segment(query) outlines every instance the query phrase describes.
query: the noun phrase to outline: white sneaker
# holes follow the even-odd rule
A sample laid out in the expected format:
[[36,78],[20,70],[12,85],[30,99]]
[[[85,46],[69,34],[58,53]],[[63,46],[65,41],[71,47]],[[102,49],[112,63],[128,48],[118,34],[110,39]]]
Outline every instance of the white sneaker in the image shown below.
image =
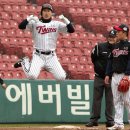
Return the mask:
[[108,130],[124,130],[124,125],[120,125],[116,124],[113,126],[106,129]]

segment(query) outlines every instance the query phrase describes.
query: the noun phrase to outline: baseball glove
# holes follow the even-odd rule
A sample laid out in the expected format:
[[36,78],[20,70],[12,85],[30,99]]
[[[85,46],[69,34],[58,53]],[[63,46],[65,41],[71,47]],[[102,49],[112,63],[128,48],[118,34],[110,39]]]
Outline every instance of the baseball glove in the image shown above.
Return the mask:
[[123,93],[128,91],[129,90],[129,86],[130,84],[128,79],[124,78],[120,81],[118,88],[118,91],[123,92]]

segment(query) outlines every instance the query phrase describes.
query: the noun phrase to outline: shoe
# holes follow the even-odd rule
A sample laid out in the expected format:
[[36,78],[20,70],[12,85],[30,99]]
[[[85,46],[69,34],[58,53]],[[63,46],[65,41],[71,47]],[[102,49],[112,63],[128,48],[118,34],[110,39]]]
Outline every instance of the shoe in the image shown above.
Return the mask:
[[84,126],[89,127],[98,126],[98,123],[96,122],[90,122]]
[[23,59],[25,61],[26,60],[27,61],[28,60],[29,62],[29,58],[27,56],[21,59],[18,60],[20,61],[18,61],[14,64],[14,68],[17,68],[22,67],[21,61],[22,63]]
[[14,68],[18,68],[23,66],[21,64],[22,60],[22,59],[21,59],[14,64]]
[[113,126],[106,129],[108,130],[124,130],[124,125],[120,125],[116,124]]

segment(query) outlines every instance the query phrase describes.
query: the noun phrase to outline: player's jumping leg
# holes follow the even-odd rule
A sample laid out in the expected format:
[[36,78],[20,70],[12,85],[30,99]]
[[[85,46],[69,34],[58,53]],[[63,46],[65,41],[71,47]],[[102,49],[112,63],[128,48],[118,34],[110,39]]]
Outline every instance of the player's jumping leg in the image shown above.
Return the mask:
[[47,63],[46,64],[46,69],[50,72],[52,73],[56,80],[65,80],[66,78],[66,73],[62,67],[59,61],[58,60],[57,56],[55,54],[49,57],[47,58],[49,58]]
[[43,65],[43,61],[38,55],[34,54],[33,53],[33,57],[31,61],[32,62],[30,62],[28,57],[26,57],[20,60],[14,64],[14,67],[17,68],[22,66],[23,70],[25,73],[28,79],[37,79],[38,75],[39,76],[41,69]]

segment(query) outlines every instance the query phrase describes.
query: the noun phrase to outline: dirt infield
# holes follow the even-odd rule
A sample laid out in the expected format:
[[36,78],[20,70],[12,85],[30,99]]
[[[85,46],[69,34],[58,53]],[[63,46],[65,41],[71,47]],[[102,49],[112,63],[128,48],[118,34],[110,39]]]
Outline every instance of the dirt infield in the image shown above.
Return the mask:
[[[68,125],[61,126],[63,125],[59,126],[61,125],[57,126],[31,126],[21,127],[23,126],[15,127],[10,127],[8,126],[0,127],[0,130],[106,130],[106,129],[105,125],[99,125],[98,127],[94,127],[88,128],[82,125],[76,126],[78,125],[74,126],[69,125],[67,126]],[[126,125],[124,130],[130,130],[130,125]]]

